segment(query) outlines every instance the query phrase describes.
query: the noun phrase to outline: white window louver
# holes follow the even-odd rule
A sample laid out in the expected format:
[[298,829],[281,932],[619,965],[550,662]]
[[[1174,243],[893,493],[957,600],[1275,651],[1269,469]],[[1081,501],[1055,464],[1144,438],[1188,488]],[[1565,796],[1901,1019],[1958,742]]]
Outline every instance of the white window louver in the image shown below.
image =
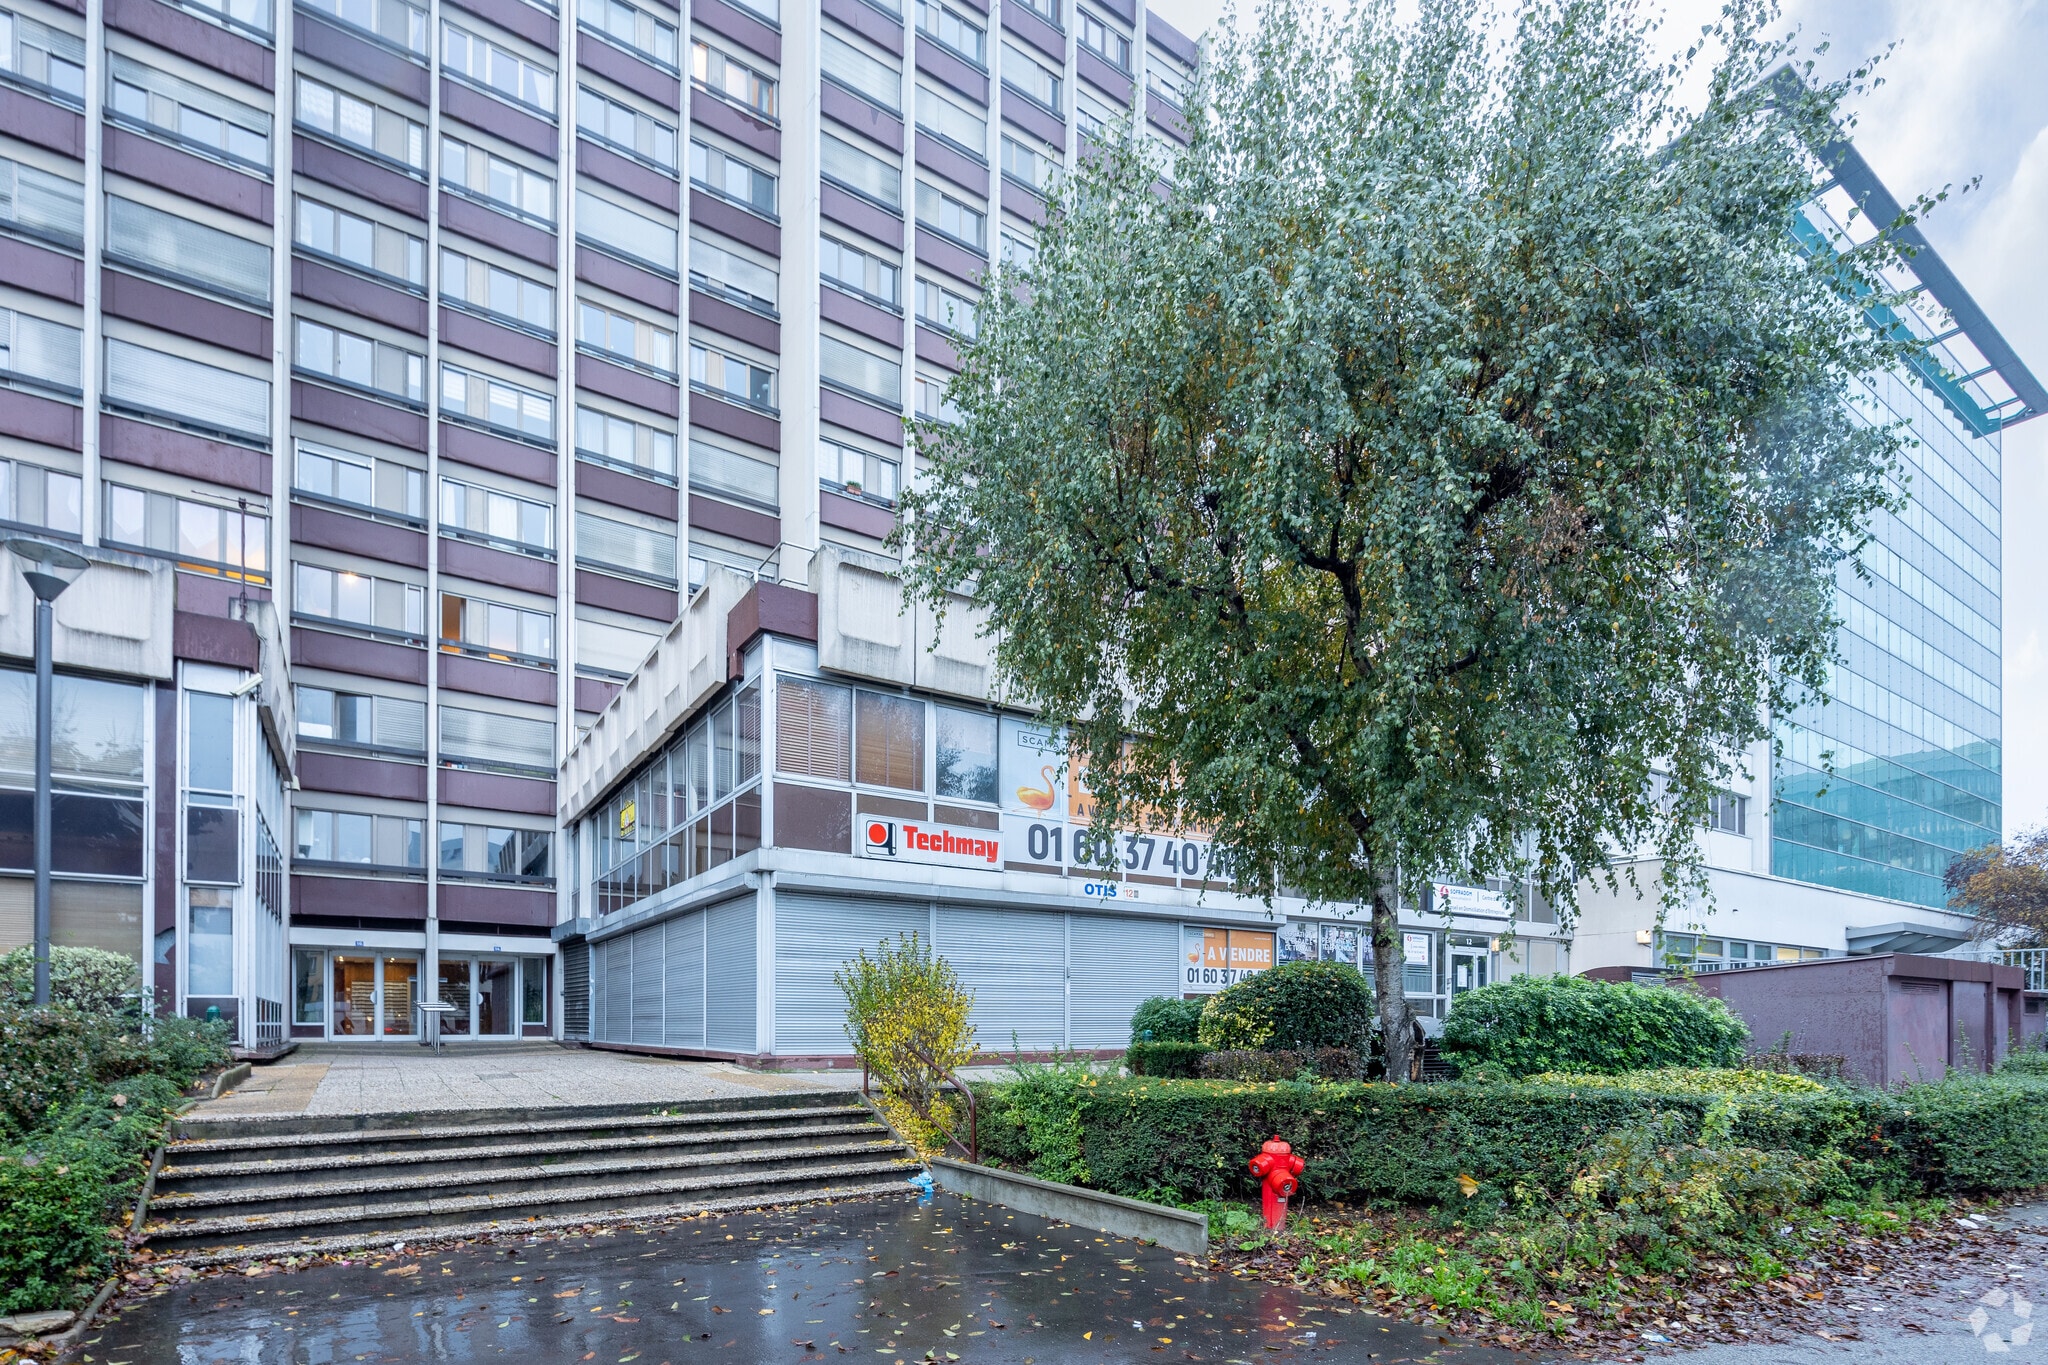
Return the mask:
[[820,370],[822,378],[830,383],[875,399],[892,407],[901,406],[901,366],[896,362],[868,352],[832,337],[820,337]]
[[732,497],[774,508],[779,504],[779,469],[774,465],[700,441],[691,441],[690,447],[689,482],[691,487]]
[[151,415],[166,417],[201,428],[266,442],[270,434],[270,382],[112,338],[106,342],[106,397],[113,402]]
[[75,245],[82,243],[83,217],[83,185],[7,158],[0,158],[0,220],[33,234]]
[[426,747],[424,703],[402,699],[377,697],[374,704],[374,742],[380,747],[409,752],[423,752]]
[[25,379],[77,394],[81,387],[82,333],[80,329],[6,309],[0,309],[0,369]]
[[676,576],[676,538],[674,532],[659,532],[579,510],[576,514],[577,558],[579,562],[616,569],[674,584]]
[[577,237],[601,248],[655,267],[673,276],[678,273],[678,230],[579,189],[576,199]]
[[268,246],[112,194],[108,198],[108,253],[115,259],[243,299],[267,305],[271,296],[271,252]]
[[900,71],[829,32],[822,34],[821,60],[822,72],[828,78],[892,113],[901,113],[901,76]]
[[554,722],[446,706],[440,708],[440,751],[444,758],[465,759],[491,765],[552,771],[556,763]]
[[901,174],[897,168],[829,134],[821,136],[821,171],[826,178],[899,211],[902,205]]

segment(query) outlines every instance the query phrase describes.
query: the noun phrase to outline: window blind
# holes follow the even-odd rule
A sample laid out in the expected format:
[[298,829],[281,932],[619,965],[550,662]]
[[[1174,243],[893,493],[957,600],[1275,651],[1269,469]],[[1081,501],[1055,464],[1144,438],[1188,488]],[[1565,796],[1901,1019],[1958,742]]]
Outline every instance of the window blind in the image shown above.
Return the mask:
[[440,750],[444,757],[469,759],[508,766],[551,769],[555,766],[554,722],[465,709],[443,705],[440,709]]
[[870,353],[831,336],[820,336],[820,375],[826,381],[874,398],[892,407],[901,406],[901,366],[896,362]]
[[826,178],[899,211],[902,203],[900,173],[895,167],[829,134],[821,137],[821,171]]
[[851,694],[847,688],[785,677],[778,679],[776,714],[777,771],[784,773],[844,782],[850,779]]
[[773,508],[779,506],[779,472],[776,466],[702,441],[692,440],[690,444],[689,482],[692,487],[739,498]]
[[630,675],[653,649],[659,637],[649,634],[603,623],[578,619],[574,625],[578,667],[619,675]]
[[676,577],[676,538],[673,532],[658,532],[579,510],[576,515],[577,560],[622,570],[672,583]]
[[832,33],[824,32],[821,54],[822,72],[828,78],[892,113],[901,111],[901,71],[863,51]]
[[0,307],[0,369],[21,377],[76,393],[81,387],[82,333],[79,329]]
[[0,220],[34,234],[76,245],[82,243],[83,215],[83,184],[0,156]]
[[198,427],[267,442],[270,434],[270,382],[112,338],[106,342],[106,396],[115,402],[151,414],[169,417]]
[[916,699],[861,692],[856,697],[856,778],[862,784],[920,791],[924,789],[924,704]]
[[108,195],[108,254],[128,263],[256,303],[267,305],[271,297],[271,251],[268,244],[252,241],[122,197]]
[[577,237],[602,248],[653,266],[672,275],[678,273],[678,231],[581,189],[577,193]]

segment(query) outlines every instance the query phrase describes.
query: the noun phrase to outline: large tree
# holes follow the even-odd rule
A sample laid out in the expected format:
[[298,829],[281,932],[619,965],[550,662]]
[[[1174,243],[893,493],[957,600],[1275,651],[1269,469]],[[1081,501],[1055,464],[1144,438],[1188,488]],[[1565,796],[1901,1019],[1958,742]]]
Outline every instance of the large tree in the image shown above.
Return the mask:
[[[1888,237],[1846,255],[1809,251],[1791,230],[1818,177],[1807,147],[1829,126],[1845,86],[1758,90],[1786,49],[1758,37],[1767,9],[1737,0],[1720,23],[1704,108],[1688,113],[1673,99],[1690,63],[1660,64],[1633,5],[1603,0],[1534,0],[1496,26],[1475,0],[1424,0],[1412,24],[1380,0],[1327,20],[1310,0],[1269,0],[1254,31],[1223,30],[1185,111],[1186,147],[1113,126],[1076,158],[1027,267],[996,274],[951,394],[959,421],[920,433],[929,468],[906,497],[909,585],[926,601],[967,590],[983,608],[999,674],[1069,732],[1109,825],[1163,822],[1211,832],[1244,887],[1370,908],[1377,994],[1391,1074],[1407,1074],[1410,1032],[1394,897],[1442,874],[1532,876],[1568,912],[1577,880],[1648,844],[1666,854],[1666,894],[1699,868],[1692,835],[1733,754],[1768,732],[1768,715],[1823,679],[1832,646],[1831,584],[1883,494],[1899,433],[1857,419],[1855,378],[1898,359],[1850,297],[1884,300]],[[1648,792],[1652,767],[1669,774],[1664,800]]]
[[1956,856],[1944,874],[1950,909],[1975,916],[1977,939],[2006,947],[2048,947],[2048,825],[2021,832],[2006,845],[1988,844]]

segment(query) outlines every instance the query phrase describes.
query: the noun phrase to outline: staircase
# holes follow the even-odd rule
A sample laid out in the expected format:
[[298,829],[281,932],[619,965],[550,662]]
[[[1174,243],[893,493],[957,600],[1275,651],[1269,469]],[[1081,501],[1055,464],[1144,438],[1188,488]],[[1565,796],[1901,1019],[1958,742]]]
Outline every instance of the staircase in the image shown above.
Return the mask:
[[668,1213],[751,1208],[817,1198],[903,1193],[918,1161],[855,1096],[783,1095],[696,1103],[322,1118],[293,1116],[189,1121],[175,1127],[149,1202],[143,1236],[157,1255],[201,1262],[251,1254],[340,1250],[401,1240],[395,1234],[430,1228],[436,1238],[531,1230]]

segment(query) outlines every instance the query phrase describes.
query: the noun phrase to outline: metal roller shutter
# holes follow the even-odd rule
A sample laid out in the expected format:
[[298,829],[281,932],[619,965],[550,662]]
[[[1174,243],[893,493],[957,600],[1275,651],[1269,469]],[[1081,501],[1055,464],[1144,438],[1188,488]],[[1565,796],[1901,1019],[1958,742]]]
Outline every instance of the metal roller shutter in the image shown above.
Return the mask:
[[1154,995],[1180,996],[1179,927],[1176,923],[1114,916],[1074,914],[1070,927],[1071,1047],[1078,1048],[1124,1047],[1129,1041],[1129,1020],[1139,1002]]
[[664,985],[666,1008],[664,1038],[667,1045],[674,1047],[703,1047],[705,1042],[704,1017],[704,914],[700,910],[669,921],[667,927]]
[[1066,1029],[1065,915],[1059,913],[975,909],[942,905],[938,909],[936,947],[976,996],[972,1019],[980,1046],[1003,1051],[1015,1046],[1034,1051],[1065,1047]]
[[663,1043],[663,978],[665,925],[657,925],[634,932],[629,938],[632,948],[631,989],[631,1041],[636,1044],[658,1046]]
[[757,905],[750,895],[706,910],[706,1047],[722,1051],[753,1053],[756,1049],[755,913]]
[[930,912],[928,902],[827,896],[792,892],[779,894],[776,901],[775,1050],[781,1056],[847,1055],[852,1049],[845,1031],[845,1001],[833,978],[846,961],[864,950],[872,952],[884,940],[911,933],[930,939]]
[[586,1039],[590,1038],[590,950],[587,942],[579,941],[564,944],[562,951],[563,1037],[571,1039]]
[[631,1003],[631,955],[629,937],[619,937],[605,943],[604,997],[603,1004],[605,1031],[603,1035],[604,1041],[621,1043],[630,1041]]

